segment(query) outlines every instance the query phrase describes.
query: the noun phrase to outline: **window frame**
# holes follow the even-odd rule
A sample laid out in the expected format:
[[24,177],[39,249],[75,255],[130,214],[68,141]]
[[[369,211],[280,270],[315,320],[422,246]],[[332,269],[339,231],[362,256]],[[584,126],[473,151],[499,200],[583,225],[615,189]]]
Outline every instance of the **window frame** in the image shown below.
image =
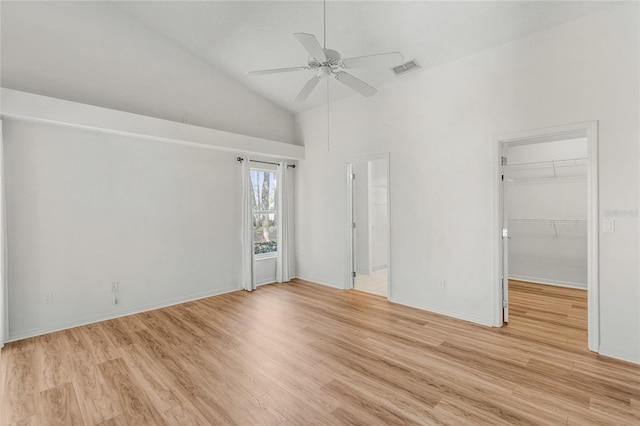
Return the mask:
[[[256,171],[261,172],[265,172],[274,173],[275,190],[276,204],[274,210],[252,210],[252,215],[261,214],[273,214],[275,219],[276,223],[278,222],[278,212],[277,205],[278,201],[277,196],[277,164],[272,167],[264,165],[259,166],[250,166],[250,172]],[[255,242],[254,235],[252,232],[252,241],[254,249],[253,255],[255,260],[261,260],[272,259],[277,258],[278,254],[278,246],[276,245],[276,250],[271,252],[265,253],[255,254]],[[277,244],[277,234],[276,236],[276,242]]]

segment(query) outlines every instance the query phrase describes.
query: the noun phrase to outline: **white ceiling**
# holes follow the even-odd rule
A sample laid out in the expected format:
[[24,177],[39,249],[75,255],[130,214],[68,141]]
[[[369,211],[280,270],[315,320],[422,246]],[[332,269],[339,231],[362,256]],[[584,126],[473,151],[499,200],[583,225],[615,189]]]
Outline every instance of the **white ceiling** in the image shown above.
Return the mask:
[[[314,33],[322,44],[323,34],[323,2],[318,1],[114,1],[114,5],[195,54],[238,81],[294,114],[318,106],[327,101],[326,85],[320,84],[305,103],[294,103],[293,99],[304,84],[313,74],[309,71],[248,77],[244,73],[253,70],[307,65],[307,54],[292,35],[296,32]],[[609,6],[610,2],[546,1],[501,1],[493,2],[475,1],[465,2],[443,1],[328,1],[327,6],[327,47],[339,51],[343,58],[390,51],[400,51],[406,60],[415,59],[426,69],[542,30]],[[376,87],[402,77],[395,77],[389,68],[349,70],[356,76]],[[332,79],[330,86],[331,101],[354,94],[350,89]]]
[[[255,91],[295,114],[326,102],[327,91],[319,85],[305,103],[293,103],[293,99],[312,73],[304,72],[249,77],[244,74],[252,70],[306,65],[307,54],[293,37],[294,32],[314,33],[322,44],[323,28],[323,1],[216,1],[202,2],[180,1],[174,2],[162,1],[130,2],[116,2],[119,8],[143,22]],[[567,21],[610,5],[606,2],[508,1],[493,2],[369,1],[328,1],[327,6],[327,47],[337,50],[345,57],[400,50],[406,60],[415,59],[426,69],[521,37]],[[376,87],[397,79],[388,68],[351,70],[353,74]],[[330,91],[332,100],[352,95],[353,91],[332,80]]]

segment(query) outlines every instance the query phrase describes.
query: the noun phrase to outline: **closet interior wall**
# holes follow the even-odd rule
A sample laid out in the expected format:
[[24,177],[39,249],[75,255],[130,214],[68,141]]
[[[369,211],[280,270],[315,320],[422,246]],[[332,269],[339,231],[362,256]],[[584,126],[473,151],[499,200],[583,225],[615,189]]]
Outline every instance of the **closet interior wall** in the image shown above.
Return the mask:
[[510,147],[508,152],[507,181],[507,201],[509,234],[511,238],[509,246],[509,278],[533,282],[582,288],[587,288],[587,142],[583,138]]

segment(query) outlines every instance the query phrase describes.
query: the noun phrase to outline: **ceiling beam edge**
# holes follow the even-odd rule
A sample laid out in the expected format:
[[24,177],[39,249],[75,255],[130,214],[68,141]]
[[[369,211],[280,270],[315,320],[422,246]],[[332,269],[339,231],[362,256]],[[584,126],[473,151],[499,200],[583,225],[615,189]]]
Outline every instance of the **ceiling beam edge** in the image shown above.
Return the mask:
[[304,159],[305,150],[303,146],[249,136],[177,122],[49,97],[3,88],[1,92],[2,105],[0,115],[4,118],[43,123],[125,136],[141,138],[161,142],[234,152],[286,159]]

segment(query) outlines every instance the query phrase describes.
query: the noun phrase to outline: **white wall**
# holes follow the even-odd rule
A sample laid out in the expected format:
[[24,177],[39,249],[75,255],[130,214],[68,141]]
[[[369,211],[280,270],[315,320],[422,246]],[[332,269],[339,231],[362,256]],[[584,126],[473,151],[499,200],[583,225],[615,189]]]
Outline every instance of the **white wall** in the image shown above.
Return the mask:
[[293,115],[268,101],[130,16],[108,2],[48,2],[26,1],[22,2],[3,2],[1,21],[2,87],[180,122],[186,121],[195,125],[294,144]]
[[[241,171],[233,153],[167,144],[88,131],[9,120],[4,121],[9,242],[9,271],[10,340],[149,308],[238,289],[240,274],[240,217]],[[111,281],[119,281],[119,304],[113,306],[109,288]],[[53,304],[43,304],[44,294],[53,291]]]
[[[586,138],[575,138],[577,139],[561,140],[550,142],[536,143],[516,144],[516,146],[510,146],[508,152],[508,164],[513,165],[528,163],[567,160],[583,158],[587,158],[588,155],[587,142]],[[526,167],[529,170],[537,168],[536,165],[530,165]],[[521,167],[513,171],[514,173],[525,168]],[[565,162],[559,164],[566,166]],[[538,167],[546,167],[546,165],[542,165]],[[581,164],[579,161],[575,164]]]
[[[495,135],[599,119],[600,214],[612,209],[637,209],[639,200],[638,147],[639,40],[638,4],[627,3],[453,62],[398,79],[396,83],[381,87],[373,98],[353,97],[330,105],[331,151],[327,150],[326,107],[297,115],[298,130],[307,150],[298,175],[296,243],[298,275],[331,286],[344,288],[347,254],[345,250],[346,197],[344,170],[345,158],[390,151],[391,300],[489,325],[493,324],[498,279],[498,151]],[[615,233],[600,234],[600,353],[640,363],[640,298],[638,260],[638,216],[617,216]],[[444,290],[437,285],[440,279],[447,280]],[[322,222],[322,227],[308,225]]]
[[[506,167],[506,198],[509,235],[509,277],[513,279],[581,288],[587,289],[587,169],[586,160],[571,161],[587,158],[587,139],[540,143],[510,147],[507,156],[510,165]],[[552,162],[556,161],[555,173]]]
[[[7,216],[9,235],[9,339],[13,340],[91,322],[240,289],[240,250],[241,168],[236,159],[237,153],[167,143],[45,124],[5,119],[3,133],[6,160]],[[275,282],[275,259],[265,259],[256,263],[257,282],[261,284]],[[119,304],[113,305],[109,287],[114,280],[119,283]],[[295,190],[295,170],[288,169],[291,201]],[[53,304],[44,304],[44,295],[53,291]],[[289,206],[289,218],[296,218],[292,200]],[[291,274],[295,275],[295,258],[290,260]],[[292,229],[290,239],[293,245],[295,234]]]
[[255,261],[254,272],[256,276],[256,283],[259,287],[259,285],[270,284],[276,282],[276,258],[275,257],[269,258],[258,259]]

